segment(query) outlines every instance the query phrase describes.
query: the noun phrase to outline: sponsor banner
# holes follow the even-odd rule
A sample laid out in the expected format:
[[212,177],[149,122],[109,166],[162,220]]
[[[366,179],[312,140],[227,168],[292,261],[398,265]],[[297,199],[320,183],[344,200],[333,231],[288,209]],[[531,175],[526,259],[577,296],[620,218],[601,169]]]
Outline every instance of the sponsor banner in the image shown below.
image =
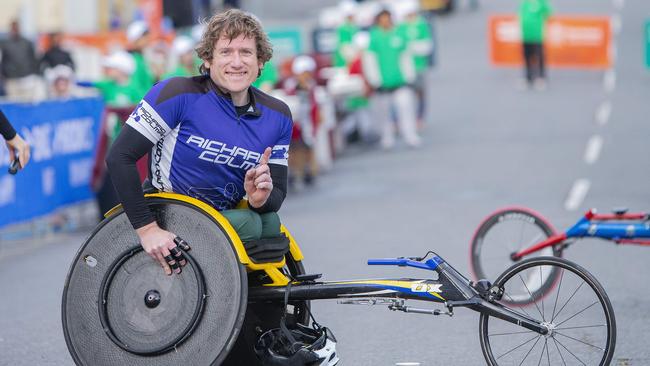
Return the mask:
[[[579,17],[557,16],[549,18],[546,28],[545,47],[547,65],[555,67],[606,69],[612,67],[612,60],[610,50],[612,40],[610,22],[609,17]],[[523,61],[520,24],[516,15],[496,15],[489,18],[490,61],[497,66],[523,66]]]
[[0,226],[29,219],[49,213],[61,206],[89,199],[94,197],[89,185],[94,163],[95,148],[104,106],[101,98],[85,98],[65,101],[49,101],[36,104],[2,104],[0,107],[17,131],[31,146],[31,159],[26,169],[20,171],[15,175],[10,175],[7,171],[9,163],[9,152],[4,143],[0,147]]
[[276,62],[280,62],[285,59],[293,57],[304,52],[303,51],[302,38],[300,29],[295,27],[285,27],[281,28],[270,28],[266,30],[270,41],[273,47],[273,58]]

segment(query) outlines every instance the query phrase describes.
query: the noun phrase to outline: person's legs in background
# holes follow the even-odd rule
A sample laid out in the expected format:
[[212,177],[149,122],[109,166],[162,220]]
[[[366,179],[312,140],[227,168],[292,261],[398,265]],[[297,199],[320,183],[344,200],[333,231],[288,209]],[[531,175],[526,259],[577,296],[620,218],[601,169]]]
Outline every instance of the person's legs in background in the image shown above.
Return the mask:
[[534,44],[528,43],[523,43],[523,51],[525,67],[525,78],[528,86],[531,86],[534,80],[534,56],[535,52],[534,48]]
[[381,136],[381,147],[384,149],[389,149],[393,147],[395,143],[394,128],[391,116],[391,110],[392,92],[378,91],[371,97],[371,110],[373,114],[373,119],[378,125]]
[[534,83],[536,90],[544,90],[546,87],[546,77],[545,60],[545,56],[543,47],[543,43],[536,43],[535,46],[536,50],[535,54],[536,60],[536,70],[537,68],[536,78]]
[[415,82],[414,88],[417,100],[416,111],[417,125],[417,129],[421,130],[424,126],[425,107],[426,107],[425,101],[425,97],[426,93],[425,91],[427,76],[426,72],[422,72],[417,75]]
[[413,88],[408,86],[403,86],[394,91],[392,97],[397,113],[398,126],[400,134],[409,147],[418,147],[421,143],[420,138],[417,133],[416,111],[417,107],[417,99],[416,94]]
[[289,184],[289,189],[293,191],[300,190],[304,187],[303,186],[307,165],[309,161],[309,153],[308,148],[302,140],[299,138],[291,141],[289,158],[288,162]]

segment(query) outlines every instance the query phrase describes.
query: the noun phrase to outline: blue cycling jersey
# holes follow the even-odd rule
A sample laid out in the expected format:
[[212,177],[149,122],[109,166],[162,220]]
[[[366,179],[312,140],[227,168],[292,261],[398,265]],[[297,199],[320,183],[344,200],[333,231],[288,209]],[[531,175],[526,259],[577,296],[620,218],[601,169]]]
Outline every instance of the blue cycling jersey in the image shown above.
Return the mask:
[[291,116],[288,107],[282,102],[265,94],[254,87],[249,87],[250,107],[246,113],[238,115],[230,97],[219,90],[206,75],[190,78],[178,77],[159,82],[149,91],[130,116],[126,123],[132,127],[154,144],[150,156],[150,175],[153,186],[162,191],[185,194],[209,203],[218,210],[232,209],[245,196],[244,185],[245,172],[258,164],[265,149],[271,146],[272,152],[269,164],[287,165],[292,126]]

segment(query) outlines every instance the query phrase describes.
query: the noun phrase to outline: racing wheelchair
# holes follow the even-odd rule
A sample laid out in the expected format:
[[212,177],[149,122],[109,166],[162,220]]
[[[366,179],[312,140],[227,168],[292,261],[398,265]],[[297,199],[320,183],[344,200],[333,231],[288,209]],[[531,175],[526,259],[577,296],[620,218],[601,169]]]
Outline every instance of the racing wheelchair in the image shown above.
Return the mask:
[[[345,304],[384,305],[390,310],[410,313],[453,316],[455,308],[465,308],[479,312],[479,340],[487,365],[532,364],[554,365],[559,364],[608,365],[614,353],[616,338],[615,316],[605,291],[595,278],[580,266],[561,258],[539,257],[518,262],[495,278],[470,281],[437,254],[430,252],[421,257],[404,257],[367,260],[369,265],[389,265],[427,270],[426,278],[371,279],[325,282],[317,275],[305,274],[302,251],[286,228],[281,229],[289,239],[289,247],[279,259],[256,260],[248,251],[226,219],[210,206],[196,199],[176,194],[157,193],[147,195],[146,199],[160,226],[175,233],[192,246],[185,254],[188,262],[181,275],[165,276],[158,265],[144,252],[125,214],[119,206],[110,211],[77,252],[67,275],[62,302],[62,320],[65,339],[71,355],[77,365],[178,365],[259,364],[252,352],[264,335],[278,327],[278,318],[293,328],[310,326],[309,301],[321,299],[336,299]],[[533,290],[547,271],[559,272],[559,285],[543,293]],[[407,300],[438,304],[439,308],[425,308],[406,305]],[[318,360],[313,365],[333,364]]]
[[[619,245],[629,245],[650,246],[650,213],[642,212],[630,212],[625,208],[615,208],[612,213],[598,214],[595,209],[590,209],[574,224],[563,232],[557,231],[547,218],[531,209],[524,207],[506,207],[497,210],[484,218],[472,237],[470,247],[470,266],[475,278],[489,278],[498,274],[505,268],[522,259],[537,256],[549,256],[562,257],[564,251],[582,239],[595,238],[613,242]],[[559,272],[549,271],[544,273],[536,289],[543,292],[552,288],[559,280]]]

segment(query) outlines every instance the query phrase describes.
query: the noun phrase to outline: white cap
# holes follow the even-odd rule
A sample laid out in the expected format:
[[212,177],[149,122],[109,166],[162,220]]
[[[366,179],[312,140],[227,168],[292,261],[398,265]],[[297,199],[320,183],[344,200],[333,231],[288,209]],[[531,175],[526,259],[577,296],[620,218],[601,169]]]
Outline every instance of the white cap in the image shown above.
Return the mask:
[[316,64],[313,58],[309,56],[305,55],[301,55],[296,57],[295,57],[292,63],[292,71],[294,75],[298,75],[304,72],[313,72],[316,68]]
[[172,47],[173,51],[176,55],[181,55],[186,53],[192,51],[194,46],[194,42],[190,37],[184,36],[179,36],[174,39]]
[[359,31],[353,36],[353,40],[352,41],[355,47],[360,50],[364,50],[367,49],[370,43],[370,36],[368,32],[366,31]]
[[416,1],[410,0],[403,0],[399,2],[392,3],[390,9],[393,14],[396,21],[399,22],[404,20],[408,15],[416,13],[420,10],[419,5]]
[[342,0],[338,5],[339,10],[341,15],[345,17],[351,16],[354,15],[357,9],[357,3],[351,0]]
[[191,35],[192,39],[196,42],[200,41],[202,37],[206,27],[206,24],[202,23],[200,23],[193,26],[192,25],[191,31]]
[[102,61],[102,66],[119,70],[128,75],[132,75],[135,70],[136,66],[135,61],[132,55],[125,51],[119,50],[121,51],[116,51],[105,57]]
[[126,32],[127,41],[131,42],[135,41],[145,35],[149,28],[146,22],[142,21],[135,21],[128,26]]
[[403,6],[403,10],[405,15],[409,15],[414,13],[418,13],[420,11],[420,7],[417,1],[405,1]]
[[54,83],[57,79],[61,78],[70,79],[74,76],[74,71],[70,67],[66,65],[61,64],[51,68],[49,68],[44,71],[44,76],[48,83]]

